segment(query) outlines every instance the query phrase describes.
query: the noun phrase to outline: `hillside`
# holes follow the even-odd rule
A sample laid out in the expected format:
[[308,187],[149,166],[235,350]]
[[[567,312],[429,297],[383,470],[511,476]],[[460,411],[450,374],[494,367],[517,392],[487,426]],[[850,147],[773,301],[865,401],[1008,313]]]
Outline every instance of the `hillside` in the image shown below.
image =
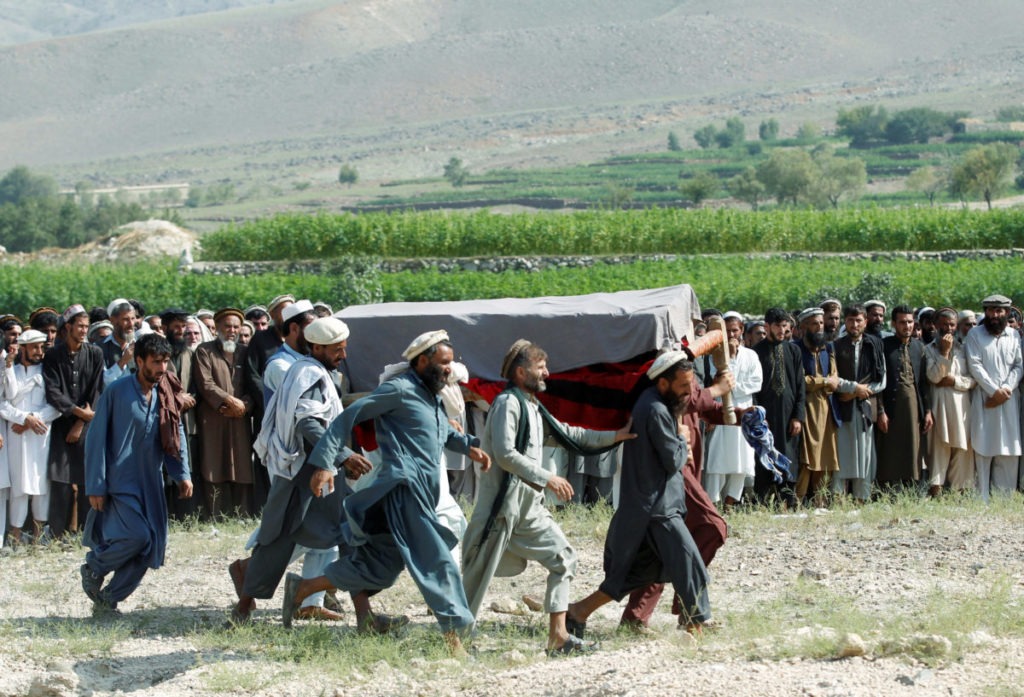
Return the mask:
[[[730,0],[553,3],[542,1],[373,0],[358,2],[225,0],[136,3],[123,0],[58,3],[69,16],[62,24],[14,17],[23,3],[0,3],[0,61],[0,171],[18,163],[48,168],[64,179],[86,176],[131,180],[234,178],[273,181],[290,169],[311,177],[335,170],[339,161],[359,160],[364,178],[424,175],[456,151],[477,167],[585,158],[588,152],[633,148],[644,130],[674,128],[737,114],[752,121],[774,114],[790,132],[806,119],[829,123],[837,107],[865,100],[968,108],[977,114],[1024,98],[1017,30],[1024,20],[1024,2],[979,0],[966,13],[961,2],[795,1],[784,4]],[[93,13],[72,21],[75,8]]]

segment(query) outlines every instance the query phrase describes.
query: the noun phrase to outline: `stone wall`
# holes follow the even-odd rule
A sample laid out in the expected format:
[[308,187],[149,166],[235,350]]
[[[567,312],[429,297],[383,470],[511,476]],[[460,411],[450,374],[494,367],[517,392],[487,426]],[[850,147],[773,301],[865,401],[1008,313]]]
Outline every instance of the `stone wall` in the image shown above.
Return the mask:
[[[669,261],[691,258],[695,255],[653,254],[647,255],[581,256],[527,256],[454,258],[386,259],[378,261],[378,268],[385,273],[434,269],[443,272],[476,271],[498,272],[509,271],[536,271],[554,268],[580,268],[603,264],[613,265],[652,261]],[[914,261],[935,261],[952,262],[962,259],[1024,258],[1024,249],[1013,248],[1001,250],[951,250],[939,252],[880,252],[824,253],[791,252],[779,253],[754,253],[741,256],[751,260],[773,258],[797,260],[830,259],[868,260],[875,261],[898,259]],[[195,262],[190,269],[192,273],[219,275],[247,276],[273,272],[300,274],[328,274],[339,262],[330,260],[319,261],[259,262]],[[734,259],[738,255],[705,255],[711,258],[719,257]]]

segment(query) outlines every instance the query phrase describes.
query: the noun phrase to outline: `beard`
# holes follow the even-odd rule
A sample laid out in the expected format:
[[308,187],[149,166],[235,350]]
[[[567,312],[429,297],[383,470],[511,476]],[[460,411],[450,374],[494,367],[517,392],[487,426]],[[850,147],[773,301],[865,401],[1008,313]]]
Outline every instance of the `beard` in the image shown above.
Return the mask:
[[168,341],[172,349],[175,354],[179,354],[184,351],[187,347],[187,343],[183,335],[179,337],[175,338],[168,337]]
[[985,317],[982,323],[991,335],[997,336],[1003,333],[1007,327],[1008,321],[1007,316],[1001,317]]
[[812,332],[804,333],[804,339],[809,346],[819,349],[825,346],[828,340],[824,331],[811,333]]
[[546,391],[546,384],[543,379],[533,376],[527,376],[523,383],[523,387],[528,391],[534,393],[540,393]]
[[153,386],[162,379],[166,372],[163,370],[151,371],[143,369],[141,372],[143,379]]
[[225,353],[234,353],[237,348],[237,342],[233,340],[229,340],[221,338],[221,342],[222,348]]
[[435,394],[439,394],[447,384],[447,379],[444,373],[444,367],[432,364],[429,364],[424,372],[420,377],[428,389]]

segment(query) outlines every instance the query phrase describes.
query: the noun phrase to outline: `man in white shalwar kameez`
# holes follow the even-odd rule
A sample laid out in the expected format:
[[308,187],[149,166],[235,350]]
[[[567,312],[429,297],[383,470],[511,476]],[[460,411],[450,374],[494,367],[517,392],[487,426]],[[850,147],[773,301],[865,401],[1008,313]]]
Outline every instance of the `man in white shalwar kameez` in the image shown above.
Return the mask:
[[1022,375],[1022,356],[1020,339],[1016,331],[1007,327],[1007,316],[1012,301],[1003,295],[991,295],[984,300],[985,317],[981,324],[970,331],[964,345],[969,373],[977,382],[971,403],[970,440],[974,451],[979,493],[984,501],[988,501],[990,487],[1000,491],[1011,491],[1016,487],[1018,462],[1021,451],[1018,388]]
[[47,339],[46,333],[27,329],[18,339],[19,350],[16,362],[5,367],[3,400],[0,404],[0,416],[3,420],[4,454],[9,466],[11,539],[16,543],[20,541],[23,527],[28,515],[30,503],[35,526],[34,539],[38,538],[48,518],[49,498],[49,482],[47,467],[50,437],[50,426],[61,414],[47,402],[41,364]]
[[[747,478],[753,478],[755,474],[754,452],[743,436],[741,426],[713,426],[707,437],[707,452],[705,460],[704,486],[711,500],[717,505],[723,498],[726,508],[740,502]],[[735,378],[735,385],[732,391],[733,406],[738,410],[753,406],[753,396],[760,391],[763,378],[761,363],[756,353],[741,344],[744,323],[742,316],[735,312],[727,312],[724,316],[730,358],[729,366]],[[712,364],[710,377],[713,378],[716,372]]]
[[944,484],[955,490],[973,489],[975,485],[974,461],[969,442],[970,394],[976,383],[969,373],[963,347],[956,340],[958,316],[953,308],[942,308],[935,314],[936,338],[925,349],[927,379],[932,383],[932,402],[934,425],[930,433],[929,495],[933,497],[940,493]]

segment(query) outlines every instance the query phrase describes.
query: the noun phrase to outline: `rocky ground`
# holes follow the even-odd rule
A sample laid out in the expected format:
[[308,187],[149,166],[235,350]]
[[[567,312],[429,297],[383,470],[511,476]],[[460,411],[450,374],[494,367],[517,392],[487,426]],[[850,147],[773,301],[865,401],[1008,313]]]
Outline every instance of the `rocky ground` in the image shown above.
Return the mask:
[[[967,498],[937,503],[915,500],[782,516],[747,511],[730,516],[731,537],[712,565],[712,602],[721,627],[695,641],[675,627],[664,598],[648,635],[616,632],[619,605],[609,605],[591,619],[590,631],[601,647],[593,656],[548,660],[542,653],[545,617],[529,612],[518,599],[525,593],[541,596],[545,574],[533,566],[521,577],[496,581],[486,602],[517,614],[484,610],[470,659],[449,659],[408,575],[374,602],[384,611],[410,614],[413,624],[398,638],[371,639],[355,636],[351,620],[332,626],[300,621],[290,633],[280,626],[280,595],[262,604],[253,628],[224,629],[232,591],[225,567],[242,549],[249,524],[197,525],[172,531],[166,567],[149,574],[116,621],[93,620],[79,581],[80,547],[25,549],[0,555],[3,583],[0,589],[0,695],[205,695],[230,691],[264,695],[667,695],[676,694],[745,696],[1020,695],[1024,670],[1024,579],[1020,559],[1024,507],[1018,496],[986,507]],[[581,554],[573,596],[589,593],[600,582],[602,543],[608,515],[573,513],[563,516],[565,529]]]

